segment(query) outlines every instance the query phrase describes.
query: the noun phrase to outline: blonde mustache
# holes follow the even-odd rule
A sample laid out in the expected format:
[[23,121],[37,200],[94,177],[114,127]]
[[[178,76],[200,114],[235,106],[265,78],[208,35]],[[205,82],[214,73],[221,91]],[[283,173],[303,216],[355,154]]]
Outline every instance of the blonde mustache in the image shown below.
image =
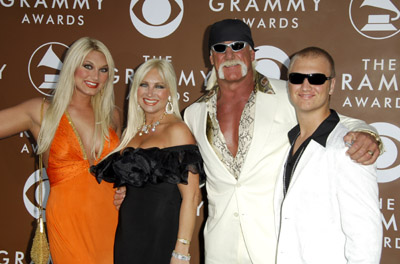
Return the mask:
[[240,65],[241,66],[241,70],[242,76],[243,78],[247,73],[248,69],[246,65],[242,61],[238,60],[228,60],[230,61],[226,61],[221,64],[218,69],[218,75],[220,79],[225,79],[224,73],[223,71],[223,67],[228,67],[236,65]]

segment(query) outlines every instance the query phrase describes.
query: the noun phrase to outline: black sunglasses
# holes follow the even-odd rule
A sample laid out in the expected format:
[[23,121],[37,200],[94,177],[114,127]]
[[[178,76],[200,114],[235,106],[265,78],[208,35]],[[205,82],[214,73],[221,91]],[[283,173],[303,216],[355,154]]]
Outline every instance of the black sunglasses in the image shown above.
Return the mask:
[[324,84],[326,80],[330,80],[334,77],[327,77],[325,74],[319,73],[304,74],[300,73],[290,73],[289,76],[289,82],[293,84],[301,84],[303,83],[305,78],[307,78],[309,83],[313,85],[320,85]]
[[227,48],[227,47],[231,47],[232,51],[237,52],[243,49],[247,44],[247,42],[241,41],[236,41],[228,44],[220,43],[214,44],[211,49],[218,53],[225,53]]

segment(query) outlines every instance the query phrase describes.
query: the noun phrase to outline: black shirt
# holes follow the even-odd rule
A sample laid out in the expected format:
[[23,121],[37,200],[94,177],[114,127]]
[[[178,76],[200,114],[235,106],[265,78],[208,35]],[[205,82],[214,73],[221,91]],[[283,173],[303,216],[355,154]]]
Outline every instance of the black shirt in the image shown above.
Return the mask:
[[331,113],[318,127],[311,136],[304,141],[293,155],[293,150],[294,144],[296,140],[300,133],[300,127],[301,126],[297,125],[288,132],[288,136],[291,146],[285,165],[284,174],[284,195],[286,195],[292,176],[301,157],[304,151],[312,139],[324,147],[326,147],[327,138],[331,132],[336,126],[340,120],[338,115],[335,110],[330,109]]

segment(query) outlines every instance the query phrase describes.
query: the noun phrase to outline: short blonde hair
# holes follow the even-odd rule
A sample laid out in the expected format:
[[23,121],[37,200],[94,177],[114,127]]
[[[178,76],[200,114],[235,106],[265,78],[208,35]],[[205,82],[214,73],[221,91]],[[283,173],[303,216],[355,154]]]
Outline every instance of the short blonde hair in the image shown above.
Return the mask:
[[297,58],[316,57],[322,57],[326,59],[328,61],[330,68],[331,73],[329,77],[335,77],[336,74],[335,69],[335,64],[333,59],[331,55],[325,50],[321,48],[312,46],[303,49],[297,52],[292,56],[288,69],[288,74],[290,73],[294,63],[295,62]]

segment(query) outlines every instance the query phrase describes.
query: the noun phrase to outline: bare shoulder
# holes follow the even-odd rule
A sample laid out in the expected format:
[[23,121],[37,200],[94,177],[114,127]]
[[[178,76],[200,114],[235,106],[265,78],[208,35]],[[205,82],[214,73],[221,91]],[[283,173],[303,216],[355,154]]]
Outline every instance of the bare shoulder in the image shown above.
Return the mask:
[[22,114],[30,117],[33,121],[38,122],[39,122],[42,109],[42,103],[43,105],[43,114],[47,109],[49,105],[49,104],[44,98],[38,97],[37,98],[33,98],[25,101],[9,109],[13,112],[18,115]]
[[31,100],[26,101],[27,105],[27,108],[35,111],[30,113],[34,116],[32,118],[39,120],[38,122],[40,122],[40,120],[42,117],[46,112],[50,105],[50,101],[46,98],[40,97],[36,97],[38,98],[29,99]]
[[119,120],[122,116],[122,112],[120,108],[116,106],[115,108],[114,106],[113,114],[113,118],[117,120],[117,119]]
[[49,104],[48,100],[45,99],[47,98],[39,97],[34,97],[36,98],[29,99],[25,101],[20,104],[21,107],[30,108],[40,108],[43,103],[46,108],[47,108]]
[[122,112],[120,108],[119,107],[115,107],[113,111],[113,115],[112,120],[113,129],[114,129],[118,136],[120,136],[122,127]]
[[168,137],[169,141],[169,145],[173,146],[178,145],[195,144],[196,142],[190,130],[184,121],[178,119],[175,121],[170,123],[167,128],[166,131],[166,136]]

